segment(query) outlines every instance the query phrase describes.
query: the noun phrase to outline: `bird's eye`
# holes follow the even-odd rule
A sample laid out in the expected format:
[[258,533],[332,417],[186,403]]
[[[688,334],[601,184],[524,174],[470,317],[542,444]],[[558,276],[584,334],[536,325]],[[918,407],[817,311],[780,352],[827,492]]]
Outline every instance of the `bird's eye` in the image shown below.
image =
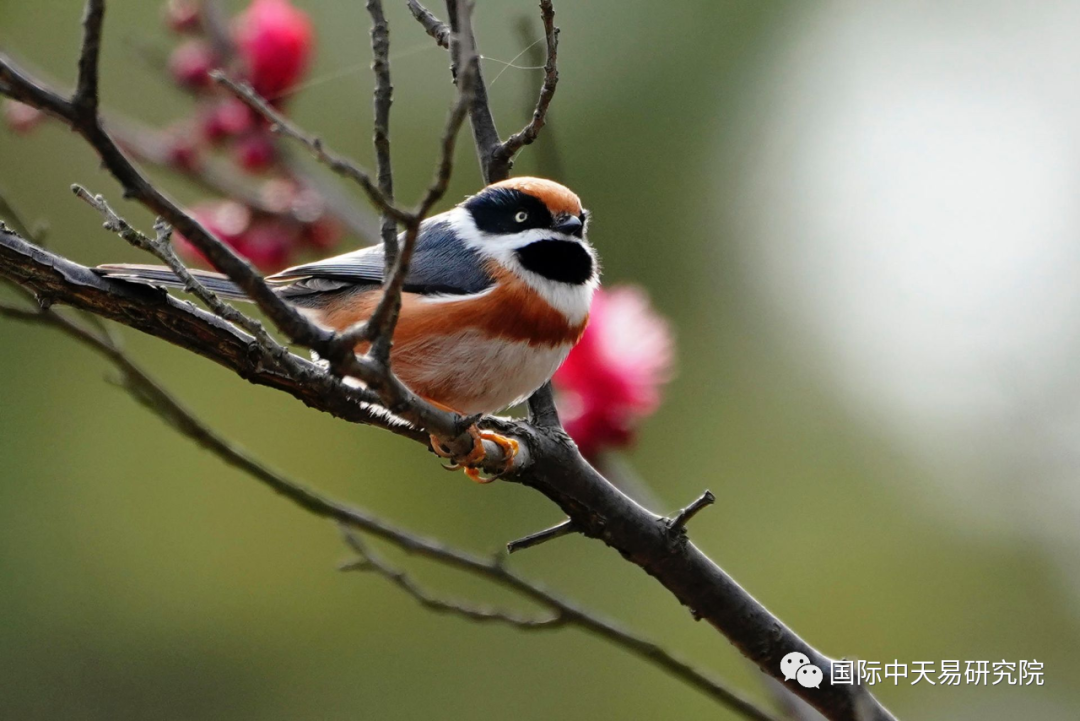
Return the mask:
[[524,223],[528,218],[528,213],[525,211],[518,211],[514,217],[515,221],[519,223]]

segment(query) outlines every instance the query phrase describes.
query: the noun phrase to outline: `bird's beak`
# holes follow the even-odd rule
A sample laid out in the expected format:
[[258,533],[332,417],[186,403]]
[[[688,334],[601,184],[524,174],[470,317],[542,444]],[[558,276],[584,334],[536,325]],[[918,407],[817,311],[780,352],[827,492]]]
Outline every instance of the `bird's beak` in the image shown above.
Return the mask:
[[583,229],[583,222],[576,216],[569,215],[564,218],[558,220],[553,228],[556,231],[577,237],[581,237]]

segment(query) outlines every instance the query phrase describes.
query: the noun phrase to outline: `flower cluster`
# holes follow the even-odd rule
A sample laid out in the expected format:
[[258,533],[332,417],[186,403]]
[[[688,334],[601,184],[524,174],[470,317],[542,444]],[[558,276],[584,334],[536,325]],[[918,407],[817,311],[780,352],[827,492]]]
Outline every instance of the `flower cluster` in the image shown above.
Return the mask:
[[[191,213],[218,237],[267,272],[295,263],[297,255],[306,251],[320,251],[335,243],[341,233],[340,224],[326,207],[323,199],[285,162],[265,121],[238,99],[215,85],[210,73],[218,67],[247,82],[281,112],[286,111],[289,95],[304,78],[316,47],[313,26],[307,15],[287,0],[254,0],[230,22],[219,22],[203,12],[203,4],[197,0],[168,0],[164,10],[164,23],[179,41],[168,58],[167,68],[171,80],[196,100],[191,114],[160,131],[131,132],[132,122],[118,123],[113,130],[118,143],[135,158],[199,180],[221,193],[224,199],[208,199],[191,208]],[[3,107],[3,122],[15,132],[30,133],[45,118],[39,111],[9,100]],[[225,169],[232,182],[214,187],[220,172],[210,172],[212,160],[226,160]],[[190,259],[198,260],[202,257],[179,235],[176,246]]]
[[601,451],[630,445],[639,424],[656,410],[660,402],[660,388],[671,376],[674,357],[674,344],[667,321],[656,313],[643,289],[631,286],[616,286],[607,290],[599,290],[593,300],[589,324],[581,340],[553,378],[560,410],[566,429],[587,458],[596,458]]
[[287,0],[255,0],[234,21],[226,39],[214,41],[214,34],[207,28],[194,0],[171,0],[166,7],[166,22],[183,40],[172,52],[168,64],[174,82],[194,95],[200,101],[194,128],[187,124],[176,135],[182,146],[176,157],[190,163],[194,152],[205,146],[228,148],[239,167],[257,174],[273,169],[278,160],[274,141],[265,124],[242,101],[214,89],[210,74],[216,68],[229,67],[248,81],[256,92],[280,109],[284,107],[290,90],[302,79],[309,65],[314,45],[313,28],[307,16]]

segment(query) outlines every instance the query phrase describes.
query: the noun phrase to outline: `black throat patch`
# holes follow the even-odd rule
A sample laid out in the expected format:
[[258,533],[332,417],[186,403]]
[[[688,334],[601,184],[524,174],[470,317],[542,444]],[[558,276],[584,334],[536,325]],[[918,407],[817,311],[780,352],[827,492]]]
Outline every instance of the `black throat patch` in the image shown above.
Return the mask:
[[592,257],[580,243],[560,240],[549,239],[535,242],[518,249],[516,254],[523,267],[545,278],[558,282],[574,285],[585,284],[593,275],[594,270]]

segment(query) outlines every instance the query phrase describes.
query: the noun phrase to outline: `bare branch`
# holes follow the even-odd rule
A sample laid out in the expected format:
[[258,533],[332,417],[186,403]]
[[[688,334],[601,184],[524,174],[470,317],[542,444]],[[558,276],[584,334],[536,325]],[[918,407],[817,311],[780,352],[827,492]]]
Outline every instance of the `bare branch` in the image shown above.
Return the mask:
[[[472,62],[466,62],[467,71],[459,79],[457,96],[448,116],[440,143],[440,152],[433,180],[406,225],[404,240],[398,259],[385,284],[384,294],[368,321],[341,334],[341,342],[351,344],[360,339],[373,341],[371,354],[378,362],[389,363],[390,343],[400,310],[402,293],[421,224],[433,207],[445,194],[452,174],[454,153],[459,132],[464,122],[476,83],[475,69],[479,66]],[[468,59],[475,57],[475,49],[467,36],[463,42],[462,56]]]
[[416,0],[407,0],[408,7],[414,18],[422,25],[424,29],[436,42],[439,46],[448,49],[450,48],[450,40],[451,30],[446,24],[442,22],[429,10]]
[[683,509],[668,521],[669,529],[674,532],[680,532],[684,531],[687,523],[702,510],[715,502],[715,497],[710,490],[706,490],[701,496],[692,503]]
[[461,616],[469,620],[484,623],[504,623],[523,630],[556,629],[566,624],[565,619],[557,613],[541,617],[530,617],[500,609],[479,606],[452,599],[441,598],[425,590],[404,571],[394,566],[368,546],[358,534],[346,526],[340,525],[342,534],[348,546],[358,555],[357,559],[340,565],[342,571],[373,571],[386,578],[418,601],[423,607],[436,612]]
[[73,109],[84,118],[96,123],[99,101],[99,63],[105,6],[105,0],[87,0],[84,11],[83,24],[84,32],[78,66],[78,75],[75,93],[71,102]]
[[546,45],[546,60],[544,66],[545,76],[531,121],[520,131],[512,135],[494,151],[495,162],[512,163],[513,156],[523,147],[535,141],[546,122],[547,113],[554,96],[559,77],[557,66],[557,59],[559,28],[554,26],[554,8],[551,0],[541,0],[540,7]]
[[101,195],[93,195],[84,188],[76,184],[71,187],[75,195],[97,210],[105,219],[104,228],[118,235],[136,247],[149,252],[166,264],[170,269],[185,285],[185,290],[200,299],[210,310],[223,319],[236,324],[253,335],[267,355],[268,360],[284,363],[295,373],[299,368],[289,364],[290,352],[270,336],[260,322],[242,313],[232,306],[224,302],[190,273],[171,248],[170,240],[172,231],[170,227],[159,222],[155,227],[159,237],[152,239],[131,226],[125,219],[117,215]]
[[[368,0],[367,8],[372,18],[371,38],[373,57],[372,69],[375,77],[373,139],[376,159],[379,191],[393,203],[394,194],[389,134],[389,121],[393,89],[391,81],[389,53],[390,45],[389,28],[383,9],[381,0]],[[410,257],[399,258],[398,223],[392,215],[384,213],[382,217],[381,236],[385,250],[384,293],[370,320],[361,324],[357,331],[374,340],[369,354],[376,360],[388,366],[393,333],[401,303],[401,292]],[[410,224],[407,234],[407,255],[411,256],[419,223]],[[352,344],[352,335],[348,330],[342,342]]]
[[244,82],[237,81],[220,71],[215,71],[210,74],[216,82],[227,89],[270,123],[270,130],[289,138],[307,147],[316,158],[337,174],[359,184],[380,211],[390,215],[399,221],[406,222],[410,217],[407,212],[396,207],[390,198],[386,197],[371,178],[368,172],[352,161],[326,147],[320,138],[309,134],[290,121],[256,93],[250,85]]
[[[393,87],[391,82],[389,54],[390,46],[389,27],[383,9],[381,0],[367,0],[367,9],[372,18],[371,34],[373,57],[373,70],[375,77],[373,137],[376,159],[378,187],[385,198],[392,203],[394,199],[393,178],[389,134],[390,111],[393,99]],[[397,223],[393,216],[384,213],[381,236],[387,255],[386,272],[388,276],[397,257]]]
[[[211,264],[239,285],[245,292],[275,323],[279,328],[297,342],[311,347],[329,339],[329,333],[316,327],[280,298],[264,283],[260,274],[244,259],[206,230],[204,226],[186,213],[145,178],[134,166],[103,127],[97,114],[90,116],[53,91],[44,88],[14,65],[7,57],[0,55],[0,82],[4,83],[9,96],[45,110],[68,122],[98,152],[104,164],[123,187],[126,195],[139,201],[166,220],[207,257]],[[90,0],[90,4],[96,6],[98,0]]]
[[532,394],[528,400],[529,417],[532,424],[540,428],[553,429],[561,429],[562,427],[555,402],[553,388],[550,380]]
[[[301,223],[309,221],[293,207],[282,208],[277,203],[269,202],[263,193],[229,163],[218,157],[201,157],[195,166],[178,166],[170,156],[170,145],[167,132],[146,127],[136,121],[109,112],[103,121],[109,132],[123,151],[139,162],[155,165],[189,180],[208,191],[240,202],[268,215],[279,216]],[[375,239],[377,232],[376,218],[366,207],[345,194],[336,186],[330,186],[305,168],[286,152],[280,152],[282,164],[286,167],[290,176],[298,180],[303,187],[315,190],[325,205],[326,212],[363,239]]]
[[494,153],[501,143],[490,108],[477,50],[471,20],[471,0],[446,0],[447,12],[452,33],[450,47],[452,73],[456,82],[460,83],[462,76],[468,72],[462,69],[464,64],[474,65],[472,69],[474,86],[472,90],[469,111],[475,145],[485,181],[490,183],[505,179],[509,174],[509,166],[493,165]]
[[427,443],[426,435],[416,430],[388,423],[366,405],[379,402],[373,393],[346,386],[320,367],[295,355],[290,360],[303,370],[296,376],[264,363],[261,353],[254,352],[255,339],[227,322],[157,289],[103,278],[90,269],[32,245],[6,230],[0,230],[0,275],[20,285],[47,303],[61,303],[116,321],[184,348],[216,362],[251,382],[285,391],[309,405],[349,421],[385,427],[394,432]]

